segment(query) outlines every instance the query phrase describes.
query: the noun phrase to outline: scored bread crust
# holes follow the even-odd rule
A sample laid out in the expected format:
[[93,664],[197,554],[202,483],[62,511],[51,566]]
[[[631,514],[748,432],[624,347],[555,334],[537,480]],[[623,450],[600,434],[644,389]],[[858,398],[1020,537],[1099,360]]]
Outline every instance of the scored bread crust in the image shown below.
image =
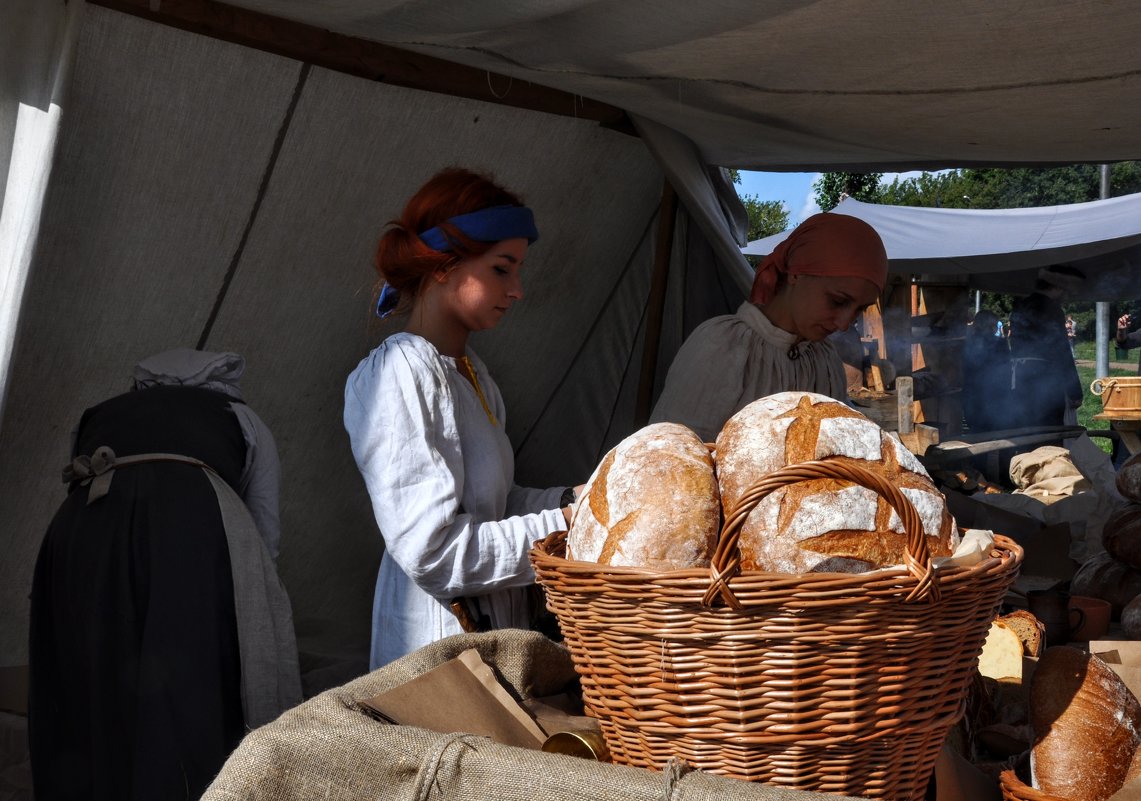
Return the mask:
[[1104,801],[1120,789],[1131,770],[1131,764],[1141,744],[1141,705],[1118,675],[1099,658],[1068,645],[1048,648],[1038,663],[1031,681],[1030,698],[1030,715],[1034,738],[1031,754],[1031,769],[1034,788],[1074,801]]
[[567,535],[567,557],[607,565],[669,570],[708,566],[720,527],[720,504],[712,457],[708,448],[691,429],[676,423],[655,423],[633,433],[608,452],[586,484]]
[[[876,471],[900,489],[920,514],[931,556],[948,556],[958,544],[958,533],[944,499],[918,460],[894,437],[871,420],[832,398],[812,393],[788,392],[764,397],[743,408],[726,423],[716,441],[717,476],[726,520],[747,490],[767,474],[793,464],[822,459]],[[899,514],[876,491],[836,479],[816,479],[779,488],[756,505],[743,524],[739,540],[743,568],[779,573],[830,572],[858,572],[902,563],[907,538]]]

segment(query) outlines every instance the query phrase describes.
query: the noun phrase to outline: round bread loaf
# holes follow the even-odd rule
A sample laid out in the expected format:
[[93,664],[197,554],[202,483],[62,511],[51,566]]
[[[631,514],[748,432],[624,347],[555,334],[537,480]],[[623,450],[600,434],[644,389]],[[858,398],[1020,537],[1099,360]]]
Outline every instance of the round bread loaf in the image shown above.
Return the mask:
[[1141,504],[1132,503],[1113,513],[1104,523],[1102,533],[1102,543],[1106,551],[1118,561],[1135,569],[1141,569]]
[[1115,618],[1120,615],[1125,605],[1141,593],[1141,571],[1124,564],[1106,552],[1092,557],[1082,564],[1071,580],[1070,594],[1097,598],[1110,602],[1112,606],[1112,614]]
[[609,565],[668,570],[708,566],[720,527],[720,507],[713,462],[709,449],[693,431],[678,423],[655,423],[633,433],[608,452],[585,486],[567,534],[567,558]]
[[1128,499],[1134,502],[1141,503],[1141,454],[1136,454],[1124,462],[1116,474],[1116,486],[1119,492]]
[[1141,595],[1139,595],[1125,605],[1121,613],[1120,619],[1122,631],[1128,639],[1135,640],[1141,640]]
[[[943,497],[916,458],[893,435],[849,407],[822,394],[787,392],[764,397],[744,407],[726,423],[716,440],[716,467],[725,519],[745,492],[762,477],[783,467],[812,460],[833,460],[878,472],[902,490],[920,515],[932,557],[949,555],[958,544],[958,533]],[[793,484],[769,494],[752,510],[741,529],[739,541],[743,568],[777,573],[834,572],[855,573],[902,563],[907,544],[901,519],[889,503],[873,490],[839,480],[820,479]]]
[[1031,681],[1030,698],[1030,715],[1034,738],[1031,754],[1031,769],[1034,788],[1073,801],[1104,801],[1120,789],[1129,773],[1131,763],[1141,743],[1141,705],[1117,674],[1098,657],[1067,645],[1048,648],[1039,661]]

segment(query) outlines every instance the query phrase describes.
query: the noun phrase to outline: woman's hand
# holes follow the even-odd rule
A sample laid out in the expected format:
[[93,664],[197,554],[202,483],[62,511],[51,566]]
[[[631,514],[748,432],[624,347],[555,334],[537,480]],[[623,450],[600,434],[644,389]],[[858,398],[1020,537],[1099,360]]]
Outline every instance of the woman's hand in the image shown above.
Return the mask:
[[1131,321],[1131,317],[1129,314],[1125,314],[1118,319],[1117,324],[1116,338],[1119,340],[1124,339]]
[[565,520],[569,528],[574,512],[577,507],[577,503],[585,487],[585,483],[573,487],[574,501],[569,505],[561,508]]

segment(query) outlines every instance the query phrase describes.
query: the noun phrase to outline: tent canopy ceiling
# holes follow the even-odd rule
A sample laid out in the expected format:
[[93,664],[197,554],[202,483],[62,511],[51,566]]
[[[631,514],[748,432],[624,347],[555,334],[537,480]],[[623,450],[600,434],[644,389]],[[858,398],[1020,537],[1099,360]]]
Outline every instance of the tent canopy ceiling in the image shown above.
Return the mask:
[[[650,4],[610,0],[443,2],[436,0],[343,0],[331,5],[299,0],[230,0],[230,5],[506,76],[498,96],[536,84],[599,101],[672,127],[694,141],[707,163],[748,169],[881,171],[978,165],[1108,162],[1141,157],[1141,103],[1141,16],[1132,0],[1074,3],[1069,0],[1042,0],[1031,7],[980,0],[910,4],[887,0],[761,0],[751,3],[663,0]],[[204,0],[97,0],[109,6],[176,16],[186,12],[201,18],[217,5]]]
[[[868,204],[846,197],[833,211],[867,221],[882,236],[889,259],[889,270],[896,275],[920,274],[945,277],[967,276],[971,287],[1019,294],[1030,292],[1040,267],[1063,263],[1083,270],[1088,278],[1070,298],[1087,300],[1130,299],[1137,295],[1141,275],[1141,193],[1098,201],[1047,207],[989,210],[946,209]],[[785,232],[748,243],[741,251],[750,256],[767,256],[791,232]]]

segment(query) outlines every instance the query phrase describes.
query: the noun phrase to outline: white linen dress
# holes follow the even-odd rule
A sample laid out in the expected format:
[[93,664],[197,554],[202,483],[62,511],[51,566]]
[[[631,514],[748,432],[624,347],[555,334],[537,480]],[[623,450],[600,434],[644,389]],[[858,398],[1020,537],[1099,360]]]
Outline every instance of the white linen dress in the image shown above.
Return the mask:
[[513,450],[504,430],[505,410],[500,392],[481,361],[469,348],[467,353],[487,403],[487,411],[473,385],[461,374],[456,359],[441,355],[431,343],[415,334],[401,333],[389,337],[361,361],[346,381],[344,421],[355,458],[364,479],[385,545],[374,596],[370,669],[374,669],[441,638],[463,632],[447,603],[457,596],[473,597],[494,628],[527,627],[529,619],[527,588],[535,579],[527,554],[534,541],[567,527],[558,503],[564,486],[542,490],[515,486]]
[[[797,336],[773,324],[755,304],[745,301],[734,314],[714,317],[698,326],[682,345],[670,367],[663,391],[650,417],[650,422],[672,422],[684,424],[693,430],[706,442],[712,442],[730,417],[753,400],[778,392],[798,390],[823,394],[847,403],[847,384],[842,362],[834,346],[829,341],[797,343]],[[793,348],[796,352],[795,360],[788,357]]]

